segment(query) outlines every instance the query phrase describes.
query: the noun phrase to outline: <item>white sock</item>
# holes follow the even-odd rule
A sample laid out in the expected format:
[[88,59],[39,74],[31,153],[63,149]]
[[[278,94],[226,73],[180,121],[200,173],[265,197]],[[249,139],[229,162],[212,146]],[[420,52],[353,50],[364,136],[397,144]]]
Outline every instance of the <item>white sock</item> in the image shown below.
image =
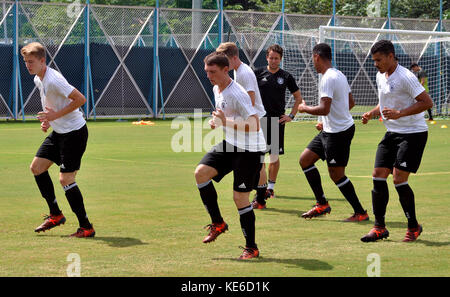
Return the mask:
[[276,182],[272,181],[269,180],[268,183],[267,189],[275,190],[274,189],[274,187]]

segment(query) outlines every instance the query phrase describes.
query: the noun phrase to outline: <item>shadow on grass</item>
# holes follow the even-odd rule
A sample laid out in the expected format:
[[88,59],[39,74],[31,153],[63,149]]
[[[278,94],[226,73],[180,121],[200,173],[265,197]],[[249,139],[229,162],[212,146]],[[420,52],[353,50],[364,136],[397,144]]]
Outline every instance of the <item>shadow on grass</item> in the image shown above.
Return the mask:
[[435,246],[439,247],[444,246],[449,246],[450,244],[450,242],[442,242],[430,241],[419,239],[417,239],[416,242],[418,244],[423,244],[427,246]]
[[[315,202],[315,198],[312,196],[304,197],[294,196],[290,196],[280,195],[276,194],[275,198],[270,198],[277,200],[277,199],[292,200],[307,200],[311,201],[311,205],[313,205]],[[326,197],[327,201],[341,201],[344,199],[338,198],[330,198]]]
[[70,239],[77,240],[83,240],[100,241],[104,242],[110,246],[111,247],[118,247],[118,248],[134,246],[143,245],[147,245],[148,243],[143,242],[139,239],[127,237],[104,237],[98,236],[87,238],[73,238],[67,235],[55,235],[41,234],[36,235],[39,237],[57,237]]
[[301,217],[302,212],[297,209],[281,209],[275,208],[268,206],[269,207],[260,211],[267,212],[275,212],[292,215],[297,215],[295,216]]
[[284,264],[288,266],[295,267],[300,267],[306,270],[314,271],[325,270],[332,270],[333,266],[325,262],[319,260],[313,259],[288,259],[266,258],[261,256],[257,258],[249,260],[241,260],[234,258],[215,258],[211,260],[220,261],[230,261],[244,263],[254,263],[252,264],[261,263],[273,263]]
[[111,247],[118,247],[118,248],[134,246],[143,245],[147,245],[148,243],[143,242],[139,239],[127,237],[93,237],[95,238],[91,238],[91,240],[98,241],[102,241],[106,243]]

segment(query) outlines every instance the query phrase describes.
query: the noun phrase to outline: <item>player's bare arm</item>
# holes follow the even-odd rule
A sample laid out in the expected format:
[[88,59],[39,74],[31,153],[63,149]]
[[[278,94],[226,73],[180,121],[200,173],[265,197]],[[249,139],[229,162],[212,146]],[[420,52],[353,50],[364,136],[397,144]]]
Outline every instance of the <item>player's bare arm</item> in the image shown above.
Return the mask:
[[312,115],[325,116],[329,114],[331,106],[332,99],[328,97],[321,97],[319,105],[315,106],[309,106],[303,101],[299,106],[298,111],[300,112],[304,112]]
[[433,104],[432,100],[429,95],[426,91],[424,91],[415,98],[417,102],[414,104],[406,108],[401,110],[397,110],[388,108],[384,108],[382,112],[384,117],[389,120],[390,119],[397,119],[401,117],[413,115],[427,110],[428,109],[432,108]]
[[71,103],[64,108],[58,111],[54,111],[52,108],[46,107],[45,106],[45,111],[42,111],[38,113],[38,117],[37,117],[41,122],[45,122],[45,121],[49,122],[59,118],[81,107],[86,101],[86,99],[83,94],[82,94],[76,89],[74,89],[69,95],[68,97],[71,101]]
[[363,124],[367,124],[369,120],[376,116],[379,116],[380,114],[379,107],[380,109],[379,103],[377,106],[370,111],[363,114],[362,117],[362,122]]
[[349,93],[349,110],[351,110],[355,105],[355,103],[352,93]]
[[215,127],[224,126],[229,127],[235,130],[249,132],[258,132],[260,127],[259,124],[259,119],[257,115],[252,115],[246,120],[236,120],[232,118],[226,118],[224,112],[218,109],[212,113],[213,117],[213,122]]
[[[299,106],[303,101],[300,90],[298,90],[292,94],[294,96],[295,100],[295,102],[292,109],[290,114],[293,115],[294,118],[297,113],[299,108]],[[287,122],[290,122],[294,119],[287,115],[282,115],[279,121],[279,123],[284,124]]]
[[255,98],[255,92],[253,91],[249,91],[247,92],[250,97],[252,104],[252,106],[255,106],[256,99]]
[[50,123],[47,121],[42,121],[41,124],[41,130],[45,133],[47,132],[50,127]]

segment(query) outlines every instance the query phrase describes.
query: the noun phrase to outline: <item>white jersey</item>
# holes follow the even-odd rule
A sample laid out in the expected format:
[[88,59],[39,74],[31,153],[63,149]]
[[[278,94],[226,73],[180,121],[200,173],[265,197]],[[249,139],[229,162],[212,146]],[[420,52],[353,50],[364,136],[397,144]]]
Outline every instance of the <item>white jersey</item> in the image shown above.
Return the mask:
[[[397,110],[401,110],[409,107],[417,102],[415,98],[425,90],[414,74],[404,67],[399,64],[396,69],[387,79],[385,73],[378,72],[376,78],[379,99],[380,113],[385,107]],[[383,117],[383,122],[388,132],[393,132],[405,134],[423,132],[429,130],[425,120],[423,112],[417,114],[403,117],[395,120],[387,120]]]
[[[251,100],[247,92],[243,88],[242,86],[231,80],[230,84],[220,93],[218,86],[214,86],[213,90],[215,98],[216,108],[221,109],[224,113],[226,118],[231,118],[235,120],[246,120],[253,115],[258,115],[255,109],[252,105]],[[263,132],[262,133],[261,126],[258,132],[247,132],[235,130],[229,127],[224,127],[225,141],[234,146],[252,152],[261,152],[266,150],[266,144]]]
[[334,68],[329,68],[322,76],[319,85],[319,98],[328,97],[332,99],[329,115],[321,116],[320,119],[323,123],[323,131],[329,133],[335,133],[347,130],[349,128],[355,124],[349,110],[349,94],[351,91],[345,75],[340,71]]
[[[72,102],[68,97],[75,88],[67,82],[67,80],[57,71],[47,66],[43,80],[41,81],[37,74],[34,78],[34,82],[40,92],[41,101],[43,112],[47,106],[55,111],[58,111],[64,108]],[[49,122],[54,131],[61,134],[70,132],[82,128],[86,123],[82,113],[79,109],[77,109],[53,121]]]
[[241,63],[237,70],[234,71],[234,80],[244,88],[246,92],[254,91],[255,95],[255,103],[254,107],[257,112],[258,118],[262,118],[266,113],[261,97],[256,77],[253,70],[245,63]]

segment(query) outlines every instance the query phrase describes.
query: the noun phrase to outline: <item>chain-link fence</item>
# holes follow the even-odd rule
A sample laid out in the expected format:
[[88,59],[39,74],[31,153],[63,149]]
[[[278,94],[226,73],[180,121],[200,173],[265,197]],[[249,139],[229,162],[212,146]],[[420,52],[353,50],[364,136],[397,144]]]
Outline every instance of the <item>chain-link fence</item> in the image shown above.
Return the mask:
[[[300,32],[303,37],[299,42],[295,64],[291,70],[296,78],[304,98],[309,102],[317,100],[317,75],[312,64],[311,49],[319,41],[319,27],[327,25],[369,28],[387,28],[387,18],[314,15],[303,15],[272,12],[271,13],[200,9],[175,9],[164,6],[165,1],[160,1],[163,8],[95,5],[86,5],[77,0],[71,3],[14,2],[0,1],[0,118],[19,119],[33,118],[42,109],[38,91],[20,56],[20,48],[32,41],[39,41],[46,47],[48,65],[62,73],[72,85],[84,93],[88,100],[82,109],[87,118],[120,117],[159,117],[193,114],[194,110],[200,108],[207,114],[215,108],[212,87],[204,71],[203,59],[223,41],[234,41],[240,49],[241,60],[254,68],[266,66],[265,51],[270,44],[277,43],[284,45],[285,39],[283,32],[291,31]],[[389,18],[389,28],[396,29],[429,31],[450,30],[450,21],[443,21],[440,28],[438,20],[403,19]],[[362,50],[354,56],[367,55],[367,48]],[[288,97],[288,107],[293,101]],[[367,60],[367,67],[374,67]],[[445,49],[445,57],[450,53]]]

